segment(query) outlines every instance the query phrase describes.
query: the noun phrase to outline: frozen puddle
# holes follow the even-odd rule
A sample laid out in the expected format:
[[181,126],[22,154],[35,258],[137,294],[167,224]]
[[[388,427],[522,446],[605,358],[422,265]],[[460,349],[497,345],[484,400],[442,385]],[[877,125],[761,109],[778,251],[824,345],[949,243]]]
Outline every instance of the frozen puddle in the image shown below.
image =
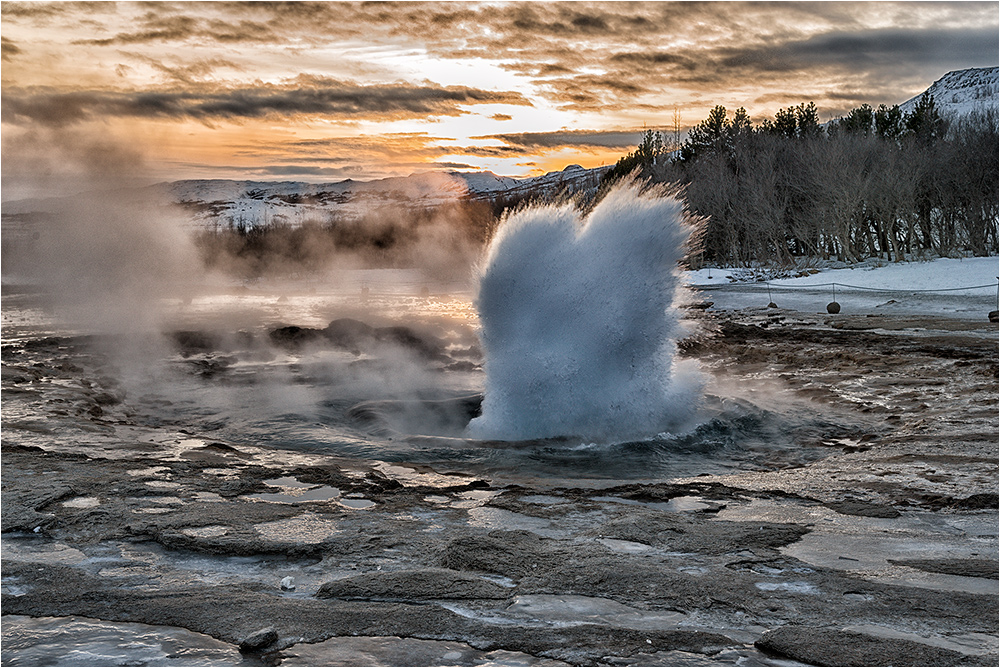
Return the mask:
[[282,492],[272,493],[263,493],[248,495],[247,498],[260,501],[283,503],[318,502],[333,500],[340,497],[341,491],[337,488],[300,482],[295,477],[283,477],[264,481],[267,485],[280,488]]
[[2,636],[5,666],[137,666],[146,665],[171,666],[238,665],[243,661],[236,647],[205,635],[175,627],[111,622],[81,617],[45,617],[35,618],[17,615],[4,615]]
[[809,564],[848,572],[876,582],[946,591],[960,591],[975,594],[997,595],[1000,590],[997,579],[929,572],[898,563],[916,558],[961,562],[968,560],[996,560],[998,532],[994,517],[987,514],[940,515],[929,513],[908,512],[897,518],[878,518],[843,515],[822,506],[803,506],[785,502],[756,500],[746,506],[730,507],[716,515],[719,520],[785,522],[812,525],[812,531],[793,543],[780,549],[782,553]]
[[687,616],[681,613],[669,611],[645,611],[636,609],[609,599],[568,595],[526,595],[517,597],[505,612],[514,616],[561,626],[588,624],[604,624],[616,627],[643,630],[655,630],[672,629],[688,620]]
[[283,651],[282,666],[444,666],[452,665],[483,666],[566,666],[571,665],[558,661],[535,657],[528,654],[505,650],[481,651],[461,642],[392,637],[336,637],[320,643],[295,645]]
[[374,507],[376,503],[370,500],[358,497],[347,497],[340,500],[339,504],[345,507],[353,509],[366,509]]
[[63,502],[62,505],[69,508],[93,508],[100,505],[99,499],[95,497],[76,497],[76,498]]
[[593,498],[594,501],[615,503],[640,506],[667,512],[697,512],[707,510],[716,510],[720,508],[719,504],[707,502],[698,497],[690,496],[674,497],[665,502],[647,502],[613,496],[599,496]]
[[468,509],[469,525],[490,530],[526,530],[548,538],[557,538],[568,537],[571,533],[568,529],[560,528],[548,519],[538,518],[498,508],[480,506]]

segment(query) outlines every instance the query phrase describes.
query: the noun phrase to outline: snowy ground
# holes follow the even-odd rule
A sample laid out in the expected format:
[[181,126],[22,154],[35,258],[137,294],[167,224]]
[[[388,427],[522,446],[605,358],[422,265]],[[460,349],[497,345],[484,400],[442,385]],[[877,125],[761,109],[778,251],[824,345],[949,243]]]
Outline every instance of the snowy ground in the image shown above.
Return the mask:
[[685,280],[699,292],[704,301],[711,301],[713,310],[730,310],[757,306],[766,307],[771,301],[780,308],[806,312],[826,312],[827,305],[833,301],[840,303],[842,314],[923,315],[976,319],[997,308],[998,294],[997,287],[1000,265],[995,257],[952,259],[945,258],[929,261],[886,264],[882,266],[863,265],[852,268],[827,269],[800,277],[755,281],[748,271],[716,268],[686,272]]

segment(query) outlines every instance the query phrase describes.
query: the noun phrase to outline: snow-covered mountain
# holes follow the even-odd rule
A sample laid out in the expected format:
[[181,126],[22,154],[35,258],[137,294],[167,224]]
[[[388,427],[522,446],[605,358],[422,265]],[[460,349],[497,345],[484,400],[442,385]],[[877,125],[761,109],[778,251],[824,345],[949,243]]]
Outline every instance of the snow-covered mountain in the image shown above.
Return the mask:
[[[962,116],[981,109],[991,110],[996,114],[998,109],[998,67],[974,68],[949,72],[932,84],[927,90],[934,99],[935,106],[942,115]],[[910,112],[923,94],[922,93],[898,105],[904,113]]]
[[[112,197],[123,202],[141,202],[147,205],[179,205],[186,211],[192,225],[203,228],[236,226],[246,228],[276,224],[298,226],[308,221],[323,223],[335,218],[342,220],[356,219],[374,210],[397,206],[433,208],[450,202],[466,201],[515,200],[522,197],[534,197],[594,190],[608,167],[585,169],[576,164],[562,170],[528,178],[499,176],[491,172],[429,172],[370,181],[347,180],[334,183],[326,183],[214,180],[186,180],[157,184],[146,188],[110,193],[93,193],[98,198]],[[4,202],[4,215],[74,209],[86,195],[68,198],[38,199]]]

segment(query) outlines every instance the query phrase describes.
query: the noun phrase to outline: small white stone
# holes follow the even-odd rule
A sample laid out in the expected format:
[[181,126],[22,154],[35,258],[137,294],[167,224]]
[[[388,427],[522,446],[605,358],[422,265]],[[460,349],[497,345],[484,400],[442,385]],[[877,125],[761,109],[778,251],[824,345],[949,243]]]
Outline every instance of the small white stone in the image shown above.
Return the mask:
[[280,586],[282,590],[294,590],[296,587],[293,576],[287,576],[280,581]]

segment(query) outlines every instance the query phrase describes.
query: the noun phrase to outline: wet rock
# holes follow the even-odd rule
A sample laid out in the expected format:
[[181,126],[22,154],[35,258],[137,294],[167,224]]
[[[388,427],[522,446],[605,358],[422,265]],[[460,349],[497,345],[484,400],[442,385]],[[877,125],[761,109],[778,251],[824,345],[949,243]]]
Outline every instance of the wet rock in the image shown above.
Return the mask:
[[446,545],[441,564],[446,568],[458,571],[467,570],[516,577],[524,575],[537,568],[540,561],[544,563],[548,559],[542,544],[543,539],[538,535],[525,531],[495,531],[486,536],[472,536],[455,539]]
[[274,627],[269,627],[256,631],[240,641],[239,646],[241,652],[249,652],[258,651],[267,647],[277,642],[279,635]]
[[272,343],[281,347],[294,349],[298,349],[305,345],[321,341],[325,338],[323,330],[311,328],[305,328],[297,326],[286,326],[275,329],[269,332],[269,336]]
[[375,332],[375,337],[379,342],[392,344],[409,350],[427,359],[450,359],[443,355],[444,343],[439,339],[430,335],[418,332],[409,327],[401,326],[391,326],[393,327],[377,328]]
[[73,489],[65,485],[40,483],[36,482],[33,487],[18,490],[6,489],[2,496],[2,519],[0,519],[0,531],[4,532],[13,531],[33,531],[39,527],[45,528],[56,518],[53,514],[37,511],[53,502],[67,497],[73,494]]
[[890,563],[901,565],[932,573],[993,579],[1000,579],[1000,570],[996,561],[984,559],[907,559],[903,560],[889,559]]
[[746,549],[775,549],[796,541],[811,530],[801,525],[716,521],[708,523],[679,514],[638,509],[628,515],[602,524],[593,533],[602,537],[664,547],[674,551],[720,554],[731,552],[735,546]]
[[320,598],[396,600],[459,599],[505,599],[510,595],[511,589],[476,576],[447,569],[423,569],[415,570],[383,572],[379,571],[328,582],[322,585],[316,595]]
[[370,666],[374,665],[391,666],[431,666],[448,665],[459,666],[488,665],[511,666],[569,666],[563,662],[535,657],[527,654],[500,650],[485,652],[460,642],[394,637],[337,637],[323,642],[309,645],[298,644],[282,652],[281,666]]
[[95,403],[102,406],[113,405],[121,403],[124,400],[120,394],[106,391],[95,394],[92,398]]
[[169,335],[177,347],[184,356],[199,352],[208,352],[218,349],[221,343],[221,337],[212,333],[201,331],[175,331]]
[[765,633],[755,644],[759,649],[813,665],[832,666],[997,666],[997,656],[968,655],[957,651],[899,638],[878,637],[862,633],[835,629],[801,626],[785,626]]
[[857,501],[847,500],[841,501],[830,502],[823,504],[828,508],[844,515],[860,516],[878,518],[897,518],[901,514],[894,508],[887,505],[880,505]]
[[363,322],[348,318],[342,318],[330,322],[322,332],[326,339],[336,346],[359,353],[363,349],[368,347],[375,338],[375,328]]

